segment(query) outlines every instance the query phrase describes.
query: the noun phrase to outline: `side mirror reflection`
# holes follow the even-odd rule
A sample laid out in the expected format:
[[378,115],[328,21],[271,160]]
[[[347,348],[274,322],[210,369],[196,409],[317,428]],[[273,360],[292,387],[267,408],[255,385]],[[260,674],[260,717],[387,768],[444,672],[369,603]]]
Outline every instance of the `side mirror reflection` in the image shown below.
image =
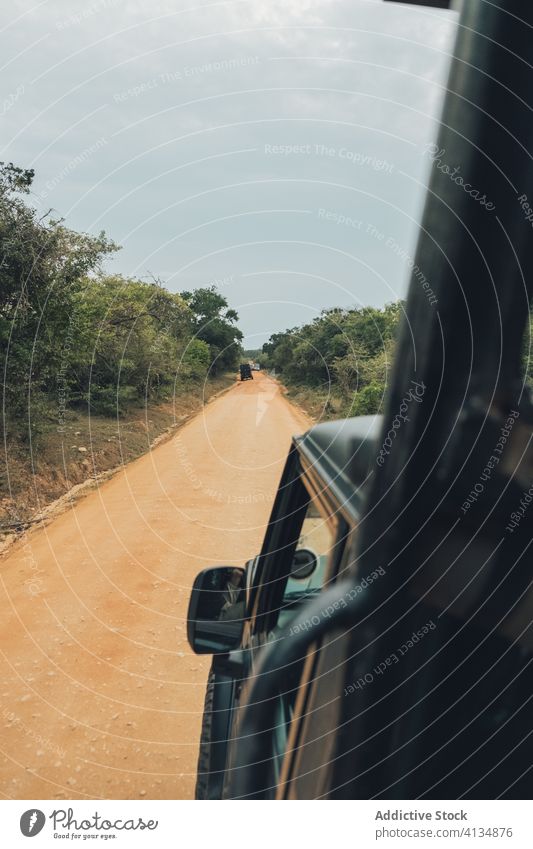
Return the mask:
[[188,610],[187,634],[189,643],[194,652],[198,654],[213,653],[224,653],[230,651],[239,645],[242,634],[245,611],[245,569],[233,567],[213,567],[200,572],[194,583]]

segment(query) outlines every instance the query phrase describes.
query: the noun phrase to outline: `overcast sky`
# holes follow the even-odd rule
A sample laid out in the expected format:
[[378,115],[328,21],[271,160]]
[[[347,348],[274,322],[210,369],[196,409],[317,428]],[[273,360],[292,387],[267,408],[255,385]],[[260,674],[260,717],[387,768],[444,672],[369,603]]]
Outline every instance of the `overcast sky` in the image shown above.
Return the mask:
[[124,248],[108,265],[108,270],[141,277],[159,276],[173,292],[215,282],[240,314],[248,348],[259,346],[272,333],[311,319],[326,307],[384,303],[405,295],[409,273],[406,260],[398,257],[400,249],[413,255],[429,162],[423,148],[435,136],[456,24],[456,14],[368,0],[242,0],[204,3],[198,0],[53,0],[37,3],[18,0],[3,8],[0,39],[2,49],[1,158],[36,170],[34,201],[43,212],[52,207],[74,228],[92,233],[103,229]]

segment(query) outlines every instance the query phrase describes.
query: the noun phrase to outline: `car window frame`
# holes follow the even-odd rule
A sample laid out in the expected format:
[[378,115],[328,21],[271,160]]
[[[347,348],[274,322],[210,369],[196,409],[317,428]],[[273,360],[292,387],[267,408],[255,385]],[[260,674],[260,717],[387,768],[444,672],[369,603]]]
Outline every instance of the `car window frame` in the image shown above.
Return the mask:
[[[339,506],[318,477],[309,473],[309,468],[302,464],[298,448],[293,445],[286,464],[265,537],[257,573],[257,591],[253,613],[254,623],[253,634],[265,640],[276,625],[282,604],[284,591],[289,572],[288,567],[298,543],[298,538],[305,519],[309,502],[314,500],[325,521],[332,526],[332,544],[324,577],[322,589],[330,584],[337,574],[341,563],[347,539],[350,534],[350,526]],[[284,563],[287,571],[282,571]]]

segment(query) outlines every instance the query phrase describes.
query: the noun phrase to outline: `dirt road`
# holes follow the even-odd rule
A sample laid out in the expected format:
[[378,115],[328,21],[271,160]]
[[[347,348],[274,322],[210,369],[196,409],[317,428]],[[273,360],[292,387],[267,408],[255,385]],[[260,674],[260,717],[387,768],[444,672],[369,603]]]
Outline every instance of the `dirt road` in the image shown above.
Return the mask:
[[237,384],[208,406],[169,441],[128,466],[44,528],[32,531],[0,560],[0,720],[2,728],[0,790],[5,798],[192,798],[202,705],[209,660],[192,655],[186,642],[185,619],[191,582],[202,567],[214,564],[241,564],[258,552],[291,435],[305,429],[309,424],[301,413],[287,403],[275,382],[260,374],[252,381]]

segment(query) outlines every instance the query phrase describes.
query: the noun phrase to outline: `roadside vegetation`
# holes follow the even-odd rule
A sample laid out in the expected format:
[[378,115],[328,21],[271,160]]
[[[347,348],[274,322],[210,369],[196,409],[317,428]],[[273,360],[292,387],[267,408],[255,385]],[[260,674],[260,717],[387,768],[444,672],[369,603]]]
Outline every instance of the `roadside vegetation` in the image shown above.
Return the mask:
[[[287,389],[290,399],[305,409],[315,420],[382,413],[393,360],[398,328],[404,304],[400,301],[381,308],[367,307],[348,309],[333,309],[324,312],[312,322],[271,336],[260,352],[254,352],[263,367],[275,372]],[[533,334],[533,311],[525,333],[523,355],[523,375],[533,390],[533,360],[531,353]]]
[[334,309],[326,311],[309,323],[271,336],[264,346],[260,359],[263,366],[275,371],[288,389],[290,397],[310,413],[315,419],[380,413],[383,402],[393,356],[402,303],[398,302],[387,305],[381,309],[370,307],[355,309]]
[[50,213],[40,216],[30,202],[33,171],[0,162],[0,361],[3,395],[2,432],[5,453],[0,480],[0,529],[18,524],[37,507],[63,493],[71,484],[146,451],[150,440],[202,404],[204,398],[229,383],[228,372],[236,370],[242,353],[238,316],[213,286],[171,294],[160,281],[132,279],[102,272],[103,261],[120,249],[104,233],[89,235],[73,231]]

